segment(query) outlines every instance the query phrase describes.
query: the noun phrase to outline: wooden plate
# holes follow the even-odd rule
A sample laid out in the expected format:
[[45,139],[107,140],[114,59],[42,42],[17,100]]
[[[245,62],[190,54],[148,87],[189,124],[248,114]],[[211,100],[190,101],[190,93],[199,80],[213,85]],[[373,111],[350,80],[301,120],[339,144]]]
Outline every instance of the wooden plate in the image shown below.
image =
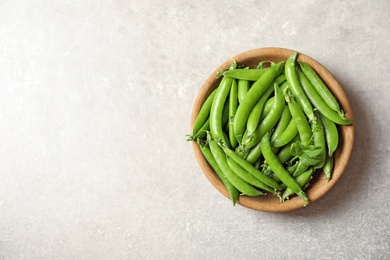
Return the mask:
[[[338,126],[340,138],[339,146],[335,153],[334,168],[331,181],[326,182],[323,172],[315,171],[310,187],[305,191],[310,201],[309,205],[321,197],[330,190],[341,177],[349,161],[352,151],[354,140],[354,125],[348,126]],[[295,196],[281,204],[278,197],[268,194],[269,195],[256,197],[242,196],[241,195],[237,203],[245,207],[256,210],[271,212],[282,212],[294,210],[304,206],[303,200]],[[337,99],[342,109],[346,112],[346,116],[352,120],[354,119],[351,106],[344,91],[338,82],[326,68],[310,57],[299,52],[298,59],[310,65],[319,75]],[[282,61],[286,61],[291,54],[297,51],[281,48],[259,48],[242,53],[232,58],[239,63],[247,66],[254,67],[262,60],[268,60],[276,62]],[[230,65],[232,61],[228,60],[217,68],[208,78],[202,87],[195,101],[192,113],[191,124],[191,130],[202,105],[208,96],[218,85],[221,79],[216,78],[217,70],[226,70]],[[201,168],[207,178],[212,184],[219,191],[230,200],[229,194],[222,182],[203,156],[201,151],[196,142],[192,142],[194,153]]]

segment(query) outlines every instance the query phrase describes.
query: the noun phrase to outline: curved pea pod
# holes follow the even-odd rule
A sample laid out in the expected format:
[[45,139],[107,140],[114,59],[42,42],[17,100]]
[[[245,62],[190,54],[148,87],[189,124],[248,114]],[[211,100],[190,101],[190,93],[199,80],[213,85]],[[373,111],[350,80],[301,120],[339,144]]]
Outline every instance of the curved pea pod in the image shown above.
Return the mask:
[[207,131],[211,130],[210,129],[209,120],[208,118],[205,123],[203,125],[199,130],[197,134],[193,137],[196,137],[198,139],[204,139],[206,137],[207,133]]
[[275,79],[275,83],[279,85],[280,86],[282,86],[283,83],[286,82],[287,78],[286,80],[286,77],[284,73],[282,74],[281,74]]
[[236,162],[238,164],[247,171],[255,177],[257,178],[265,184],[273,189],[277,190],[281,190],[281,186],[276,182],[272,179],[270,178],[262,172],[258,170],[251,164],[244,159],[242,158],[233,151],[232,150],[227,148],[227,147],[222,146],[222,148],[226,155]]
[[330,156],[328,155],[325,163],[323,169],[325,176],[325,177],[328,182],[331,178],[333,170],[334,164],[334,155]]
[[223,112],[228,95],[232,84],[232,78],[227,77],[223,77],[220,83],[217,91],[215,95],[211,106],[210,113],[210,131],[213,138],[226,143],[228,142],[224,135],[222,118]]
[[299,53],[295,52],[287,59],[285,67],[285,73],[289,88],[295,98],[296,98],[299,105],[303,111],[305,115],[309,118],[309,121],[314,120],[314,112],[313,107],[311,103],[303,90],[300,82],[298,76],[296,68],[296,62],[298,54]]
[[239,193],[236,187],[232,185],[232,184],[226,177],[222,170],[221,170],[211,152],[210,148],[205,145],[200,145],[201,151],[204,156],[210,165],[214,170],[221,180],[225,186],[229,194],[232,201],[233,205],[235,205],[238,199],[239,195]]
[[318,119],[312,122],[313,141],[315,146],[321,149],[321,153],[317,156],[319,158],[319,162],[315,165],[314,164],[314,169],[319,169],[323,167],[325,163],[326,159],[326,148],[325,131],[322,122]]
[[294,173],[298,166],[298,161],[297,161],[292,165],[288,165],[286,168],[287,171],[292,175]]
[[241,80],[239,79],[237,83],[238,87],[238,102],[241,104],[244,99],[244,98],[248,91],[250,86],[250,82],[247,80]]
[[209,117],[211,107],[215,94],[216,93],[218,88],[217,88],[212,91],[212,92],[207,98],[205,102],[203,104],[194,123],[192,133],[193,134],[189,135],[187,141],[192,141],[196,140],[197,136],[199,135],[200,131],[201,130],[205,128],[204,126]]
[[347,119],[344,114],[344,113],[340,108],[339,104],[337,100],[326,85],[315,71],[311,66],[303,62],[298,61],[302,70],[302,71],[307,78],[320,96],[329,108],[338,113],[341,118],[343,119]]
[[229,139],[231,147],[233,148],[237,147],[238,142],[237,141],[234,132],[234,119],[235,115],[238,105],[238,91],[237,80],[233,78],[229,96],[229,122],[228,127],[229,133]]
[[289,188],[302,199],[305,201],[305,205],[310,202],[305,193],[294,178],[290,174],[283,166],[273,152],[271,146],[269,138],[269,133],[266,133],[261,141],[261,148],[263,156],[267,163],[271,168],[274,174]]
[[234,172],[242,179],[248,183],[253,186],[272,193],[274,192],[273,189],[266,185],[257,178],[255,177],[244,169],[232,159],[229,156],[227,159],[228,164],[233,171]]
[[272,140],[271,141],[272,146],[275,147],[281,147],[287,144],[292,140],[293,140],[295,136],[298,136],[298,130],[296,126],[295,121],[291,118],[289,123],[285,130],[279,135]]
[[227,178],[231,183],[234,186],[243,194],[250,196],[258,196],[262,194],[262,193],[246,182],[236,175],[229,166],[227,162],[226,155],[219,145],[211,138],[209,138],[209,143],[211,152],[215,159],[218,165]]
[[275,96],[273,96],[269,98],[266,102],[264,106],[264,108],[261,114],[260,121],[263,121],[264,119],[269,113],[273,108],[275,101]]
[[219,72],[219,75],[221,75],[229,77],[240,80],[255,81],[256,81],[263,75],[268,71],[272,69],[270,68],[261,68],[257,69],[236,69],[223,71]]
[[250,141],[244,144],[244,145],[249,148],[256,146],[260,141],[264,134],[272,130],[272,129],[276,124],[280,118],[283,112],[285,105],[285,101],[284,96],[282,92],[277,84],[274,85],[275,98],[275,102],[273,102],[272,108],[264,119],[259,125],[253,135],[253,136]]
[[242,103],[238,106],[234,122],[234,130],[237,139],[239,143],[241,142],[243,133],[245,131],[248,118],[252,110],[256,103],[269,86],[274,80],[276,73],[276,69],[272,68],[264,73],[257,81],[253,83]]
[[[312,134],[310,126],[302,110],[293,97],[288,97],[290,96],[286,95],[286,100],[288,104],[289,109],[296,126],[302,143],[306,146],[310,143]],[[316,119],[313,115],[313,119],[312,121]]]
[[[257,102],[250,113],[247,121],[246,132],[249,133],[253,133],[256,129],[260,122],[260,119],[267,102],[269,99],[270,95],[274,92],[274,88],[270,85]],[[247,138],[245,136],[245,134],[243,138]],[[244,140],[241,141],[244,142]]]
[[272,141],[276,139],[287,127],[289,124],[291,120],[291,114],[288,108],[288,106],[285,106],[279,121],[277,123],[271,136],[271,143],[272,145]]
[[[278,159],[282,164],[286,163],[290,159],[292,158],[292,155],[290,151],[291,147],[295,142],[299,140],[299,136],[297,134],[288,144],[284,146],[278,151],[277,155],[276,155]],[[272,143],[271,141],[271,145],[272,147]]]
[[[259,142],[256,146],[249,149],[247,150],[249,150],[246,157],[245,158],[249,163],[253,164],[260,158],[262,153],[261,152],[261,147]],[[242,148],[245,149],[245,148],[246,147]]]
[[296,168],[295,169],[295,170],[292,175],[294,177],[296,177],[300,175],[304,172],[309,168],[309,165],[306,164],[301,161],[303,160],[299,160]]
[[[291,142],[284,146],[280,149],[276,148],[273,148],[273,151],[275,154],[280,163],[283,164],[287,163],[289,160],[294,158],[290,151],[291,149],[291,147],[294,143],[295,142],[299,140],[299,138],[297,135]],[[272,171],[272,170],[269,166],[267,169],[268,171]],[[286,169],[290,174],[290,171]]]
[[[309,182],[312,177],[314,170],[311,168],[310,168],[295,178],[296,181],[301,188],[305,186]],[[282,201],[286,200],[287,198],[288,200],[291,195],[294,195],[294,191],[291,189],[287,187],[282,196]]]
[[328,155],[330,156],[334,155],[333,154],[336,150],[338,146],[339,140],[339,136],[337,128],[334,122],[330,120],[326,117],[320,114],[320,118],[323,124],[325,130],[325,134],[326,142],[328,150]]
[[340,125],[351,125],[352,121],[345,117],[342,117],[336,112],[329,107],[321,97],[310,82],[302,72],[299,72],[299,78],[302,86],[307,96],[311,102],[314,106],[319,112],[330,120]]

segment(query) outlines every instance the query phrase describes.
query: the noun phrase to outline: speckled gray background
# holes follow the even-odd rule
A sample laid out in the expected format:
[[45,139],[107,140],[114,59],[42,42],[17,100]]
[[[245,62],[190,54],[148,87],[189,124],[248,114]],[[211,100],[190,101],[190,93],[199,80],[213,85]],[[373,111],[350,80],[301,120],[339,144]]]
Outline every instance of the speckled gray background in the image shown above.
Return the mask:
[[[390,0],[328,1],[193,1],[175,0],[159,1],[89,0],[81,1],[41,0],[37,1],[2,0],[0,6],[0,259],[365,259],[390,259],[389,138]],[[239,206],[234,207],[206,179],[197,164],[190,143],[186,142],[193,102],[203,82],[216,67],[233,56],[250,49],[270,46],[294,49],[311,56],[327,67],[343,86],[351,102],[356,122],[356,142],[350,164],[340,182],[323,198],[302,210],[280,214],[258,212]]]

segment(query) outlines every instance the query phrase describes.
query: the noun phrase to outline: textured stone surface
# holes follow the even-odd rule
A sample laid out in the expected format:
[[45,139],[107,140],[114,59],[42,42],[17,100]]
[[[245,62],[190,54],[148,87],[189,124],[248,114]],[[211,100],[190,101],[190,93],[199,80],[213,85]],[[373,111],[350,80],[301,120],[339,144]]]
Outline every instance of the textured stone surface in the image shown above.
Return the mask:
[[[185,1],[181,0],[153,1],[91,1],[31,1],[16,0],[0,2],[0,248],[0,259],[341,259],[390,259],[390,233],[389,120],[390,1],[386,0],[370,1],[234,1]],[[356,142],[351,162],[340,182],[322,199],[302,210],[280,214],[257,212],[239,206],[233,207],[204,177],[185,138],[188,132],[192,106],[200,87],[215,67],[237,54],[250,49],[270,46],[290,48],[310,55],[328,68],[344,87],[354,110],[356,123]]]

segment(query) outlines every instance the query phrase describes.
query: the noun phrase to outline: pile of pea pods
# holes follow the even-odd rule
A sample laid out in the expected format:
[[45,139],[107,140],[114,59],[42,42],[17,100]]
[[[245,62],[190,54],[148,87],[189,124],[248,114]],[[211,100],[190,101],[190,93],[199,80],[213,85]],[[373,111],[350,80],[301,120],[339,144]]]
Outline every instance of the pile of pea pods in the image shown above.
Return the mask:
[[188,141],[194,141],[198,143],[205,158],[224,184],[235,206],[240,195],[255,196],[271,193],[279,197],[281,202],[293,196],[299,196],[307,204],[309,200],[305,192],[316,170],[322,169],[327,180],[331,180],[334,163],[334,153],[339,143],[339,135],[337,125],[349,125],[353,122],[346,117],[337,100],[320,77],[311,66],[298,60],[298,53],[293,53],[287,60],[282,62],[260,61],[256,68],[245,67],[234,61],[228,69],[218,72],[218,76],[222,78],[217,88],[211,93],[203,104],[193,126],[192,133],[188,135]]

